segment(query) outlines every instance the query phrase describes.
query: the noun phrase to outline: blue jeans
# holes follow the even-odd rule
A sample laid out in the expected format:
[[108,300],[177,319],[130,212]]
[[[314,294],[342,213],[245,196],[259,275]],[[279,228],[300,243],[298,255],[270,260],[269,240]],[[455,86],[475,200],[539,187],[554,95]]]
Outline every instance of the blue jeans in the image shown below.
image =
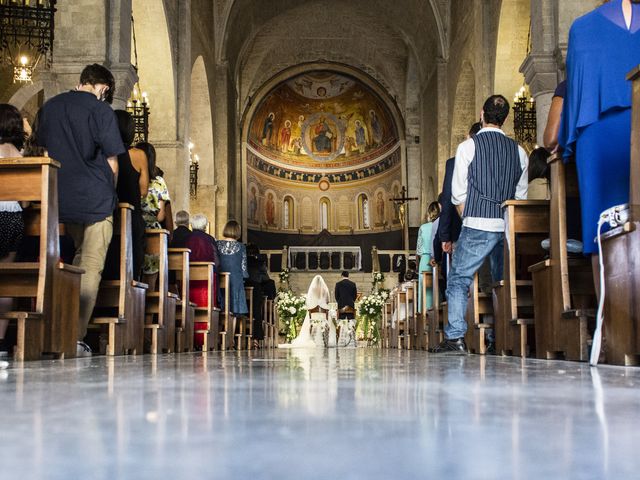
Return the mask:
[[474,276],[481,266],[486,258],[490,257],[492,279],[495,283],[503,278],[503,246],[504,232],[489,232],[463,227],[454,252],[450,271],[448,276],[446,293],[448,309],[448,323],[445,329],[445,335],[447,339],[457,339],[465,336],[467,325],[465,318],[467,306],[469,288],[473,281]]

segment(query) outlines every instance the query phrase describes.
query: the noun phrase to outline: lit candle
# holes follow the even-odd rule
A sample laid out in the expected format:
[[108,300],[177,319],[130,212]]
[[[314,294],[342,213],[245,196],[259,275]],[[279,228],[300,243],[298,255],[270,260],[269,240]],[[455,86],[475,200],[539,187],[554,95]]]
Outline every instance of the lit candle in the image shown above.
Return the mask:
[[149,105],[149,101],[148,97],[147,92],[143,92],[142,95],[142,102],[145,104]]

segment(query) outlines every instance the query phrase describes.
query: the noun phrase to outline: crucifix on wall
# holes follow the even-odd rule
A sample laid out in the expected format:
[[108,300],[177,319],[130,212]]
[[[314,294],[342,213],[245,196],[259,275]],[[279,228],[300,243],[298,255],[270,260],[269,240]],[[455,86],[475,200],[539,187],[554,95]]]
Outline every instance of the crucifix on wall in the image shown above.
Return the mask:
[[408,221],[408,202],[419,200],[419,197],[408,197],[407,187],[403,186],[400,193],[400,196],[391,198],[390,201],[393,202],[395,208],[398,213],[399,220],[403,229],[403,249],[406,250],[409,248]]

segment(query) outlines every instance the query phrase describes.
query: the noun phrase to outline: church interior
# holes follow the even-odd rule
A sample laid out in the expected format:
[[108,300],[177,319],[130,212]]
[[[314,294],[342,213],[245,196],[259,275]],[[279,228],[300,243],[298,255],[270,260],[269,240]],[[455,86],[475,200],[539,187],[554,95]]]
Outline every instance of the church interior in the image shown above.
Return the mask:
[[[420,475],[459,478],[634,478],[640,463],[634,453],[640,395],[640,179],[640,2],[631,0],[0,0],[0,395],[5,443],[0,448],[1,469],[31,478],[182,478],[196,474],[216,478],[414,478]],[[74,217],[68,199],[84,188],[74,208],[90,210],[106,175],[112,206],[102,218]],[[72,167],[62,143],[73,143],[91,134],[87,165]],[[495,144],[506,145],[492,161],[491,187],[483,187],[481,165]],[[498,211],[486,233],[476,222],[483,200]],[[23,120],[19,142],[4,132],[14,110]],[[469,232],[482,230],[493,244],[481,255]],[[14,227],[6,222],[19,217],[22,231],[14,249],[4,247]],[[80,110],[58,105],[84,94],[89,127]],[[133,201],[120,194],[130,172],[135,172]],[[94,266],[88,252],[104,241],[101,264]],[[108,223],[108,238],[99,240],[90,226]],[[119,149],[108,147],[108,132],[117,132]],[[85,80],[89,70],[114,82]],[[465,165],[465,147],[476,151]],[[505,179],[514,164],[518,178]],[[345,302],[345,284],[355,293]]]

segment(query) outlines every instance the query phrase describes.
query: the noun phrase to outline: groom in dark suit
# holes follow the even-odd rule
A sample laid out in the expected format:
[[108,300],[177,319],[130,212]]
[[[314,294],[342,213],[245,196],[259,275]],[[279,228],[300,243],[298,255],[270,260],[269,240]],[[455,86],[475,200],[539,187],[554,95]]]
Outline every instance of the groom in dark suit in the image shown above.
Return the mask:
[[[338,305],[339,319],[354,319],[355,317],[354,312],[355,302],[357,295],[357,288],[355,283],[349,280],[349,275],[348,271],[343,271],[341,280],[336,283],[335,290],[335,298]],[[351,311],[343,311],[343,309],[349,310]]]

